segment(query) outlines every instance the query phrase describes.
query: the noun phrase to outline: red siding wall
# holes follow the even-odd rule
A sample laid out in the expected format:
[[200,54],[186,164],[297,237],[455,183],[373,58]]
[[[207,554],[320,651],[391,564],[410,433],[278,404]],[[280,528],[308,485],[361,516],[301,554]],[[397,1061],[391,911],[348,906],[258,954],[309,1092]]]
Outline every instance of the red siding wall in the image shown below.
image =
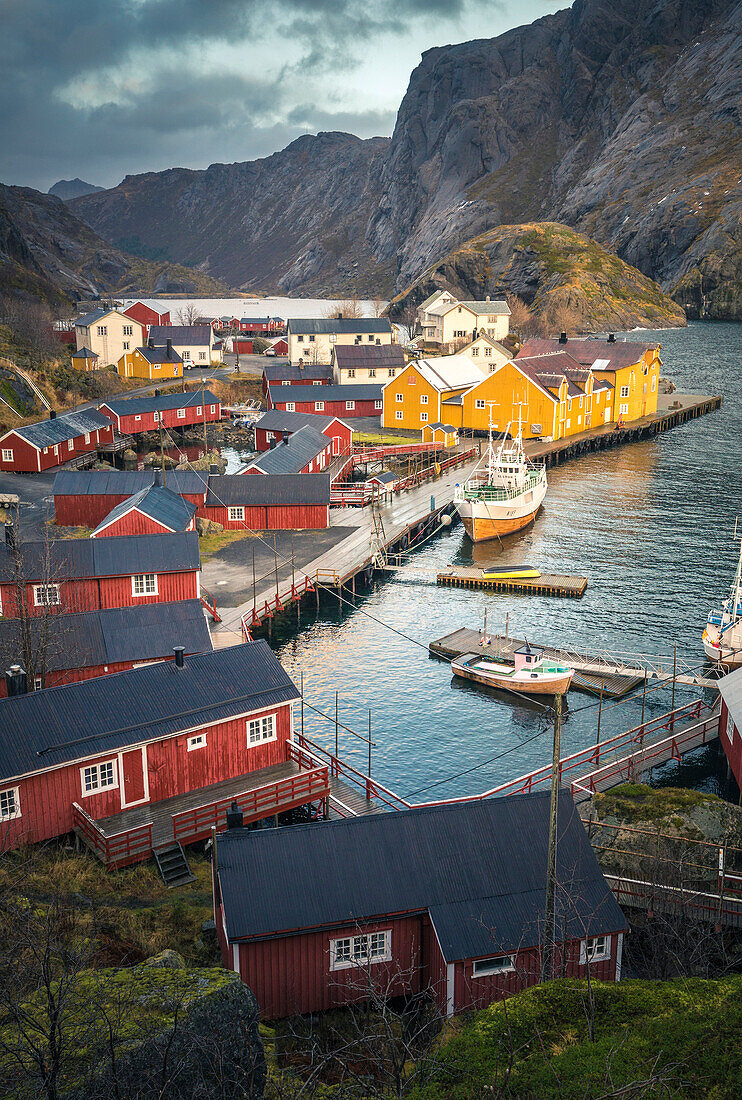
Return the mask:
[[131,535],[164,534],[172,533],[169,529],[163,526],[150,517],[134,509],[104,528],[96,537],[109,537]]
[[[354,399],[355,409],[347,409],[345,400],[332,401],[324,400],[324,411],[318,412],[315,407],[315,400],[296,402],[294,411],[300,413],[307,413],[315,415],[334,416],[347,420],[355,417],[380,416],[382,410],[375,407],[375,400],[365,400]],[[280,392],[280,397],[276,395],[276,387],[272,386],[273,402],[268,396],[268,407],[285,411],[287,402],[292,400],[290,391],[285,394]],[[317,400],[323,400],[320,396]]]
[[[127,670],[133,667],[134,661],[113,663],[106,666],[100,665],[74,669],[49,672],[44,676],[43,688],[53,687]],[[7,685],[4,676],[0,681],[0,698],[7,698]],[[144,656],[141,660],[147,660]]]
[[[209,726],[197,727],[188,733],[147,745],[147,773],[149,781],[149,802],[154,802],[282,762],[286,757],[285,743],[291,732],[291,707],[284,705],[253,713],[252,718],[267,714],[276,713],[277,740],[249,748],[247,744],[246,717]],[[81,791],[81,767],[119,757],[117,752],[111,752],[20,780],[18,784],[22,817],[8,822],[1,841],[6,848],[22,842],[37,842],[70,832],[73,825],[73,803],[77,802],[95,820],[121,811],[121,788],[117,787],[83,798]],[[187,752],[187,738],[203,731],[207,732],[207,745],[203,748]]]
[[730,718],[726,702],[722,698],[719,722],[719,733],[720,741],[728,760],[731,769],[738,786],[742,789],[742,737],[740,731]]
[[[54,497],[55,515],[55,523],[60,526],[86,526],[94,529],[120,503],[129,497],[126,495],[84,494],[79,496],[61,495]],[[197,506],[205,504],[205,491],[200,494],[181,493],[182,498]]]
[[[337,421],[334,421],[321,431],[331,439],[337,438],[341,439],[341,449],[339,453],[346,453],[350,451],[352,443],[352,429]],[[264,451],[269,449],[270,443],[268,436],[280,439],[282,432],[273,432],[263,429],[255,428],[255,445],[257,451]],[[312,415],[318,415],[311,409]]]
[[[21,437],[11,432],[2,443],[2,449],[11,449],[13,453],[13,461],[3,460],[0,454],[0,469],[6,471],[35,472],[52,468],[63,464],[79,454],[94,453],[99,445],[111,441],[113,437],[113,425],[90,432],[90,441],[86,444],[84,434],[59,444],[52,446],[40,451],[33,447]],[[68,446],[72,441],[72,449]]]
[[[158,594],[136,598],[132,594],[132,576],[76,579],[61,581],[61,609],[67,611],[84,611],[136,605],[143,603],[161,603],[198,598],[199,594],[198,570],[158,574]],[[0,585],[3,613],[12,617],[16,612],[16,596],[12,585]],[[26,598],[29,614],[40,614],[44,609],[34,607],[33,581],[26,585]]]
[[[118,430],[123,434],[134,434],[159,430],[159,421],[155,421],[155,410],[139,413],[129,413],[117,416],[109,407],[104,404],[98,409],[102,414],[111,418],[118,426]],[[203,424],[204,420],[203,405],[200,415],[196,411],[199,405],[185,407],[185,418],[178,418],[176,409],[162,410],[162,423],[164,428],[183,428],[196,424]],[[221,406],[218,401],[214,406],[215,411],[211,413],[212,403],[206,403],[205,423],[219,422],[221,418]]]
[[256,531],[291,529],[323,529],[329,526],[329,505],[284,505],[274,506],[245,507],[245,520],[229,520],[227,507],[217,507],[199,508],[198,515],[221,524],[227,529],[240,530],[247,528]]

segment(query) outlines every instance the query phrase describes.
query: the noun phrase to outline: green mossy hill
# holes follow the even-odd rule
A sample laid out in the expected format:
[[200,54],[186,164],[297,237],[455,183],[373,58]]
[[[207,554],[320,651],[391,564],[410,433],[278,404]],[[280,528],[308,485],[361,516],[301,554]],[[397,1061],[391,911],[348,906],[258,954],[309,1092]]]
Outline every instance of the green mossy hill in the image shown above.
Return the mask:
[[448,289],[461,299],[482,300],[487,294],[494,298],[518,296],[529,306],[542,331],[557,331],[563,328],[576,333],[647,327],[683,326],[686,318],[682,308],[661,290],[658,284],[588,237],[554,221],[500,226],[471,239],[430,267],[420,278],[391,304],[390,316],[397,316],[408,300],[418,304],[437,289]]
[[742,839],[742,810],[713,794],[684,788],[656,788],[640,783],[627,783],[595,796],[593,800],[594,819],[608,824],[627,825],[639,828],[658,829],[664,834],[681,836],[691,840],[705,840],[715,843],[739,843]]
[[[473,1015],[454,1026],[452,1037],[443,1047],[433,1082],[413,1093],[414,1100],[478,1100],[489,1095],[526,1100],[592,1100],[618,1096],[641,1100],[662,1096],[683,1100],[736,1100],[742,1093],[742,977],[715,981],[695,979],[664,982],[625,981],[618,984],[592,982],[591,992],[584,982],[560,981],[537,987]],[[594,1037],[590,1039],[591,996],[594,1004]]]

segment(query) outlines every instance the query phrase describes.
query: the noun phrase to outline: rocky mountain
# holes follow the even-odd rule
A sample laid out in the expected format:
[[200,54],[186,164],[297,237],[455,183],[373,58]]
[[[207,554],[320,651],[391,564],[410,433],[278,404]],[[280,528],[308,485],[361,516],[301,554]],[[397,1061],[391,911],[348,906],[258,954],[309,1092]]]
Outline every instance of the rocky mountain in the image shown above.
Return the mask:
[[281,289],[287,292],[351,291],[355,286],[356,274],[361,270],[363,290],[391,284],[392,260],[383,270],[364,249],[365,230],[378,197],[378,181],[390,141],[380,138],[365,140],[339,132],[299,138],[284,150],[262,160],[233,164],[215,164],[203,171],[179,169],[126,177],[119,187],[72,201],[72,208],[108,240],[129,251],[153,259],[194,264],[242,289]]
[[742,97],[742,2],[736,0],[575,0],[571,7],[500,36],[429,50],[413,73],[390,141],[329,134],[305,137],[267,159],[194,171],[178,169],[128,178],[117,188],[72,200],[73,208],[110,242],[145,256],[189,262],[247,289],[376,293],[406,287],[449,251],[495,227],[556,220],[590,236],[661,285],[695,317],[742,318],[742,204],[740,116]]
[[222,283],[199,272],[163,262],[155,263],[126,254],[103,240],[58,198],[31,189],[0,185],[0,291],[6,294],[28,294],[55,305],[101,294],[163,294],[167,293],[220,294],[226,291]]
[[53,195],[65,201],[103,190],[103,188],[86,182],[76,177],[72,180],[61,180],[56,183],[49,189],[48,194]]
[[391,317],[404,317],[407,307],[416,307],[437,289],[447,289],[462,299],[482,300],[487,293],[494,297],[518,296],[555,331],[565,329],[585,331],[621,330],[636,327],[667,327],[685,324],[684,310],[654,282],[592,240],[559,223],[537,222],[529,224],[500,226],[470,240],[438,261],[391,303]]

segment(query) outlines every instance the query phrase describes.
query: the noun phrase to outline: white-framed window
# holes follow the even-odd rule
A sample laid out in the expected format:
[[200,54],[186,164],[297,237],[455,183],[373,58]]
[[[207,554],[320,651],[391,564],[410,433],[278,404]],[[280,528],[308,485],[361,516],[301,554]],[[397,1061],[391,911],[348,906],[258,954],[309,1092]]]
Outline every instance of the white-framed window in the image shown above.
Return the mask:
[[476,358],[479,354],[479,348],[475,347],[471,347],[471,355]]
[[127,340],[126,342],[123,342],[122,346],[124,351],[126,351],[130,350],[130,344]]
[[474,977],[499,974],[513,971],[515,968],[512,955],[508,954],[503,954],[484,959],[474,960],[473,965],[472,976]]
[[207,742],[207,735],[204,733],[187,738],[187,751],[189,752],[206,746]]
[[346,401],[345,406],[346,404],[346,410],[351,411],[355,409],[355,401],[353,400],[349,400],[351,401]]
[[581,965],[609,959],[611,955],[611,940],[610,936],[603,935],[596,937],[590,938],[581,942],[580,949],[580,963]]
[[117,776],[117,768],[115,759],[101,763],[81,768],[81,780],[82,796],[86,797],[105,789],[118,787]]
[[731,744],[733,740],[734,728],[734,722],[731,713],[727,712],[726,732],[727,738]]
[[403,402],[403,395],[402,393],[399,393],[395,394],[395,400],[398,404]]
[[374,368],[369,368],[368,373],[368,377],[371,378],[375,378],[376,376],[376,369]]
[[395,413],[395,419],[401,421],[402,421],[404,417],[403,410],[397,410]]
[[18,786],[0,791],[0,821],[9,821],[20,817],[21,815]]
[[68,451],[72,451],[74,448],[74,442],[72,439],[68,440]]
[[391,929],[382,931],[368,933],[335,939],[330,941],[330,969],[335,970],[348,968],[357,965],[364,965],[387,961],[391,960]]
[[138,574],[132,576],[132,595],[136,597],[151,595],[156,595],[158,592],[157,574]]
[[56,606],[61,604],[60,589],[59,584],[54,583],[50,584],[33,585],[33,589],[35,606]]
[[423,423],[427,423],[428,421],[428,413],[426,412],[421,412],[420,417],[420,422]]
[[628,415],[628,413],[629,409],[628,404],[621,404],[619,407],[619,411],[621,415]]
[[141,415],[135,415],[134,420],[137,421],[141,421]]
[[2,457],[3,461],[13,462],[14,453],[12,449],[6,448],[2,448]]
[[244,521],[244,506],[230,506],[228,510],[228,517],[230,521]]
[[355,378],[355,374],[356,374],[355,368],[349,368],[347,373],[349,378]]
[[428,395],[424,394],[422,394],[420,398],[420,402],[423,406],[428,404]]
[[107,336],[107,326],[97,326],[97,336]]
[[199,360],[205,360],[206,358],[206,353],[204,352],[199,352]]
[[396,369],[394,368],[389,368],[388,371],[388,377],[390,378],[394,378],[396,373]]
[[42,686],[43,686],[42,681],[42,677],[37,675],[34,679],[34,683],[33,690],[36,691],[41,690]]
[[484,349],[485,358],[486,357],[491,357],[492,353],[492,348],[488,346]]
[[198,405],[196,409],[196,414],[200,417],[203,413],[203,407]]
[[629,386],[622,386],[620,392],[620,397],[625,398],[629,396]]
[[185,419],[186,413],[186,412],[185,408],[178,408],[177,411],[177,418],[181,419]]
[[[123,336],[133,336],[133,325],[123,325]],[[127,347],[129,345],[124,345]]]
[[324,409],[324,401],[317,401],[314,403],[315,411],[323,411]]
[[[58,445],[54,445],[53,450],[54,455],[57,456],[59,455],[59,447]],[[89,438],[88,436],[88,440],[89,442]]]
[[163,418],[163,414],[159,411],[155,411],[153,415],[154,422],[156,423],[160,422]]
[[85,433],[84,438],[85,445],[90,443],[90,433]]
[[377,410],[381,410],[383,407],[383,401],[378,399],[377,399],[374,406],[376,411]]
[[295,402],[286,402],[286,411],[294,412],[295,410]]
[[486,408],[486,404],[484,399],[475,399],[475,409],[482,410]]
[[275,719],[275,715],[270,715],[257,719],[247,721],[247,733],[248,747],[261,743],[276,740],[277,736]]
[[210,412],[211,414],[215,414],[216,412],[216,405],[212,404],[210,407]]

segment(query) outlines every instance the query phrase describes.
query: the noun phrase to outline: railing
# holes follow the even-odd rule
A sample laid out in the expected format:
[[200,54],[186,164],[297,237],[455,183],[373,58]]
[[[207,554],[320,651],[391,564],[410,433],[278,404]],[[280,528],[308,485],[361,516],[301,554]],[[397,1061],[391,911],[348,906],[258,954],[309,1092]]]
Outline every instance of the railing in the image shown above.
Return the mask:
[[207,589],[202,586],[200,590],[200,600],[201,604],[209,613],[216,623],[223,621],[217,610],[215,596]]
[[121,865],[147,856],[152,850],[152,821],[116,834],[106,835],[84,809],[73,802],[73,819],[75,828],[82,834],[84,840],[106,865]]
[[377,461],[387,457],[399,457],[409,454],[422,454],[441,451],[445,449],[443,443],[414,443],[398,445],[381,445],[365,443],[353,444],[353,451],[356,461],[361,462]]
[[276,595],[265,601],[260,605],[255,605],[252,610],[245,613],[242,617],[243,630],[246,626],[253,627],[259,627],[263,620],[282,610],[285,606],[298,599],[306,593],[314,591],[314,584],[308,575],[304,575],[282,591],[277,589]]
[[330,505],[336,507],[362,507],[370,503],[374,496],[373,489],[362,483],[332,483],[330,490]]
[[529,489],[533,489],[546,480],[543,471],[536,474],[529,473],[527,483],[521,486],[512,488],[493,488],[483,483],[480,488],[473,484],[469,487],[460,487],[457,498],[462,500],[505,501],[514,499],[521,496]]
[[435,477],[449,469],[454,468],[465,463],[475,457],[477,453],[477,449],[473,447],[465,451],[460,452],[437,464],[438,469],[434,466],[427,467],[398,482],[395,491],[401,491],[414,487],[422,482]]
[[310,770],[303,770],[297,774],[251,790],[183,811],[172,816],[174,840],[191,842],[208,836],[212,828],[223,830],[226,826],[226,813],[235,802],[241,811],[245,822],[259,820],[305,803],[325,798],[329,792],[328,767],[321,763]]
[[294,739],[287,741],[288,756],[303,768],[321,765],[328,767],[330,776],[343,779],[350,785],[360,790],[364,797],[369,800],[373,798],[395,810],[410,809],[412,805],[382,785],[300,734],[295,734]]

